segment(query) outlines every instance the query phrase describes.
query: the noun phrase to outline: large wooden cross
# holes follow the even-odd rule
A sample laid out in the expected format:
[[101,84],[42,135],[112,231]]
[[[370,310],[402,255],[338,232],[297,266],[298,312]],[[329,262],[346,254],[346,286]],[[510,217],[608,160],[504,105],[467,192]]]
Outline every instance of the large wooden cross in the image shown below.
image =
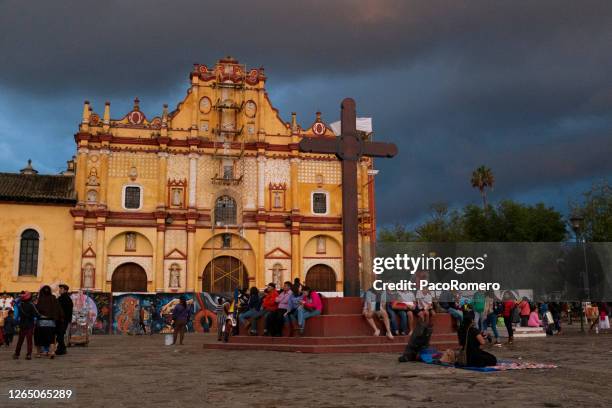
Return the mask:
[[335,154],[341,162],[342,174],[342,214],[343,236],[343,261],[344,269],[343,288],[344,296],[360,296],[360,277],[358,267],[358,205],[357,165],[362,156],[391,158],[397,154],[397,147],[391,143],[372,142],[364,140],[356,130],[356,113],[354,100],[346,97],[341,103],[341,135],[333,139],[323,138],[303,138],[298,145],[301,152]]

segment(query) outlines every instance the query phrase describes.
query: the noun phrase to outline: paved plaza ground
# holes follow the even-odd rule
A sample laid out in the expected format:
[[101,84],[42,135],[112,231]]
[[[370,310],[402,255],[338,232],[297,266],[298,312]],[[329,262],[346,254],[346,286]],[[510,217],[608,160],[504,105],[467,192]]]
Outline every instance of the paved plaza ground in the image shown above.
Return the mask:
[[[572,327],[565,335],[539,339],[517,340],[514,346],[491,350],[499,357],[558,364],[560,368],[549,370],[530,370],[484,373],[413,363],[398,364],[396,354],[324,354],[320,355],[293,353],[204,350],[201,343],[216,340],[211,335],[189,334],[185,346],[165,346],[163,336],[95,336],[88,347],[72,347],[67,355],[55,359],[11,360],[12,351],[2,349],[0,355],[0,407],[65,406],[92,407],[287,407],[427,407],[432,406],[531,407],[610,407],[612,399],[612,334],[582,336]],[[8,400],[9,389],[72,389],[75,395],[68,401],[27,401]]]

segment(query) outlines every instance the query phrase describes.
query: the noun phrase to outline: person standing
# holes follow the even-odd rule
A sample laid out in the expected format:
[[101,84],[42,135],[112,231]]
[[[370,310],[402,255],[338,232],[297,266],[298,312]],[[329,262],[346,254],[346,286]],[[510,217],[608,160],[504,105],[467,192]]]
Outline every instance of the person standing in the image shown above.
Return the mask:
[[52,293],[50,286],[45,285],[40,289],[37,301],[36,306],[41,316],[37,322],[34,334],[34,340],[38,350],[37,356],[40,357],[44,349],[47,356],[53,359],[55,355],[55,342],[57,322],[63,320],[63,313],[57,298]]
[[8,309],[8,314],[4,321],[3,331],[4,339],[4,343],[8,349],[13,339],[15,332],[16,322],[14,318],[14,314],[13,310]]
[[513,324],[512,320],[513,316],[513,312],[516,306],[516,301],[512,299],[506,299],[504,302],[504,307],[503,314],[504,323],[506,327],[508,335],[508,344],[513,344]]
[[495,299],[495,294],[492,289],[485,294],[485,305],[483,314],[485,316],[482,329],[482,332],[485,338],[491,341],[490,335],[488,333],[488,327],[491,326],[495,339],[495,345],[498,346],[500,345],[499,340],[499,334],[497,328],[497,322],[498,314],[503,313],[503,305]]
[[180,299],[179,304],[174,307],[172,314],[174,324],[173,341],[172,345],[176,344],[177,338],[178,337],[180,345],[184,345],[183,344],[186,328],[190,318],[190,310],[187,304],[185,296],[181,296]]
[[56,335],[57,345],[56,355],[62,355],[66,354],[65,334],[68,327],[72,323],[73,307],[73,303],[71,298],[68,293],[70,288],[65,284],[61,284],[59,287],[60,296],[58,297],[58,301],[63,313],[63,320],[58,322]]
[[27,340],[27,350],[26,359],[31,361],[32,347],[32,342],[35,323],[35,319],[40,317],[40,315],[36,308],[31,301],[32,296],[30,292],[24,292],[20,297],[20,301],[18,305],[19,323],[19,335],[14,355],[13,356],[14,359],[19,359],[20,353],[24,340]]
[[518,306],[520,313],[520,326],[523,327],[528,327],[528,324],[531,312],[531,308],[527,297],[523,297],[521,301],[518,305]]

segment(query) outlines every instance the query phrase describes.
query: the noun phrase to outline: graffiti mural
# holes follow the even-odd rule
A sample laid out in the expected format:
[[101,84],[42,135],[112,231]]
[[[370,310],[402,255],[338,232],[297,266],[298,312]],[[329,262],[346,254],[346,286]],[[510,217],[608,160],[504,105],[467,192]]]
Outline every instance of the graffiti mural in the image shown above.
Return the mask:
[[95,322],[92,329],[92,334],[110,334],[111,324],[111,317],[112,305],[111,303],[112,295],[109,293],[94,292],[90,294],[97,308],[97,314]]
[[195,303],[193,322],[194,330],[198,332],[208,332],[213,328],[216,321],[216,316],[215,309],[217,296],[212,295],[206,292],[194,293]]

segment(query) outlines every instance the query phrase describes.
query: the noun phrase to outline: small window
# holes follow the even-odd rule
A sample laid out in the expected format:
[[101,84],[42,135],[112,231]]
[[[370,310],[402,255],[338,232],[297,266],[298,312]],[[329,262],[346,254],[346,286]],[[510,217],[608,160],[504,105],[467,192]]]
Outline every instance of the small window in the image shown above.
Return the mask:
[[231,248],[231,234],[222,234],[222,248]]
[[318,214],[326,214],[327,212],[327,194],[325,193],[319,192],[315,192],[312,196],[312,207],[313,213]]
[[138,186],[126,186],[124,194],[124,208],[129,209],[140,209],[141,205],[141,188]]
[[39,252],[39,236],[38,232],[32,229],[27,229],[21,234],[19,265],[18,275],[20,276],[37,275],[38,260]]
[[228,196],[222,196],[217,199],[215,207],[215,224],[219,226],[226,225],[232,225],[236,224],[237,216],[237,212],[236,203],[234,199]]
[[223,178],[227,180],[233,179],[233,165],[229,164],[230,165],[227,164],[223,166]]

